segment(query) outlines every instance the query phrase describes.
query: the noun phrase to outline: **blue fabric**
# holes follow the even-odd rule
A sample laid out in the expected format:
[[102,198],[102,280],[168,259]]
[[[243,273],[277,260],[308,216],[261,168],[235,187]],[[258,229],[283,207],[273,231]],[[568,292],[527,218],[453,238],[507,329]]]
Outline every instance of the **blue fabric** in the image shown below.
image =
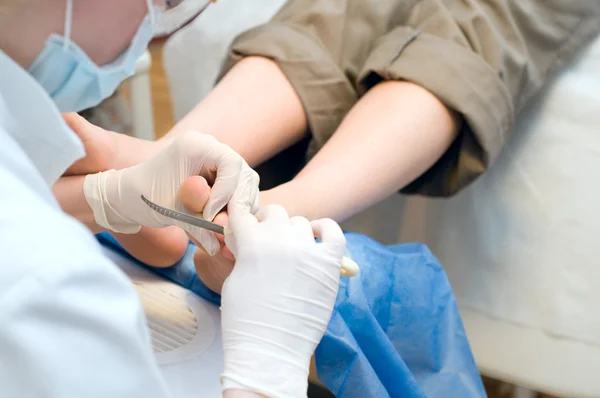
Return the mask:
[[[384,246],[363,235],[347,233],[347,254],[361,266],[360,276],[352,278],[343,277],[333,314],[327,330],[315,353],[318,377],[338,398],[378,398],[393,397],[412,398],[485,397],[486,395],[469,346],[452,290],[442,267],[426,246],[419,244]],[[168,269],[151,269],[158,274],[194,292],[209,301],[219,305],[220,297],[208,289],[197,276],[193,263],[194,246],[190,245],[182,261]],[[109,234],[101,234],[99,239],[104,245],[127,255]]]

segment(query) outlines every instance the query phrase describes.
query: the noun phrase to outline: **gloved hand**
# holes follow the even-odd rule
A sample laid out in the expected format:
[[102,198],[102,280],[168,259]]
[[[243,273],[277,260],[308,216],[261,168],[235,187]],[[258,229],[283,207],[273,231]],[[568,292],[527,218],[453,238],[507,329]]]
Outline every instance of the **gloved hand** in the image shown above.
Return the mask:
[[258,176],[237,153],[211,136],[195,132],[188,132],[174,140],[170,145],[153,157],[135,166],[121,170],[111,170],[86,176],[84,183],[84,195],[93,212],[97,224],[111,231],[128,234],[137,233],[142,226],[158,228],[173,225],[179,226],[192,236],[212,255],[218,253],[220,245],[212,232],[188,225],[161,215],[149,208],[141,199],[141,195],[159,205],[179,211],[186,211],[178,198],[178,190],[182,181],[188,177],[196,175],[204,177],[212,186],[211,194],[202,214],[205,219],[213,220],[217,213],[227,205],[229,211],[237,209],[255,214],[259,207]]
[[[241,211],[230,212],[229,224],[230,232],[225,237],[226,244],[236,257],[236,265],[223,286],[221,303],[223,348],[225,361],[224,372],[221,377],[223,389],[241,389],[271,397],[286,398],[306,397],[310,360],[328,325],[337,295],[340,275],[340,266],[344,252],[346,240],[339,226],[333,220],[321,220],[312,222],[300,217],[289,218],[283,207],[271,205],[261,209],[256,217]],[[322,237],[322,243],[316,243],[314,237]]]

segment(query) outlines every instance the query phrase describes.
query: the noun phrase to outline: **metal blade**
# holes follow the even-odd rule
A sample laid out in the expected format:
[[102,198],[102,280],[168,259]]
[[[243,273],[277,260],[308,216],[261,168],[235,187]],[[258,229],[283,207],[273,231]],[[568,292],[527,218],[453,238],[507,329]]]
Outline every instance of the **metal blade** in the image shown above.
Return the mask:
[[142,194],[141,196],[142,201],[146,204],[153,210],[160,214],[172,219],[180,221],[197,227],[215,232],[220,234],[224,234],[224,227],[218,224],[187,214],[163,207],[152,202],[146,198]]

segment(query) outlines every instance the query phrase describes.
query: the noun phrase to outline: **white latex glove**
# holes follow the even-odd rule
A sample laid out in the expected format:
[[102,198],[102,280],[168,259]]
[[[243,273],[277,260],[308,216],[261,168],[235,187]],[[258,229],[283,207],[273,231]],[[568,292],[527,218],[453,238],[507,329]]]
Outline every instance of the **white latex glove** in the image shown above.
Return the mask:
[[[223,389],[239,389],[277,398],[306,397],[310,360],[326,329],[332,313],[339,286],[340,266],[344,252],[346,240],[339,226],[332,220],[309,221],[300,217],[289,218],[285,210],[279,206],[268,206],[259,211],[256,217],[244,212],[234,212],[230,214],[229,223],[230,233],[226,234],[225,241],[236,257],[235,267],[223,286],[221,303],[223,348],[225,361],[224,372],[221,377]],[[322,237],[322,243],[316,243],[314,237]]]
[[155,156],[135,166],[121,170],[112,170],[86,176],[84,183],[84,194],[88,203],[93,211],[96,223],[100,226],[114,232],[129,234],[138,232],[142,226],[158,228],[175,225],[180,227],[192,235],[212,255],[217,254],[221,246],[212,232],[188,225],[161,215],[149,208],[141,199],[141,195],[159,205],[179,211],[186,212],[178,197],[178,189],[185,178],[196,175],[203,176],[212,186],[211,194],[202,215],[206,220],[212,220],[227,204],[229,212],[238,208],[242,211],[254,213],[259,209],[259,176],[247,164],[241,156],[225,145],[218,142],[214,137],[196,132],[189,132],[177,138],[166,148]]

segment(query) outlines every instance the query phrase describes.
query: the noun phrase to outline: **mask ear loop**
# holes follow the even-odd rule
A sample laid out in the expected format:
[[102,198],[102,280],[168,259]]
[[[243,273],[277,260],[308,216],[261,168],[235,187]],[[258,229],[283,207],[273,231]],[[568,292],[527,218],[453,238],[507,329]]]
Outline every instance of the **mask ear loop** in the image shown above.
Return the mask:
[[[72,20],[72,16],[73,0],[66,0],[66,9],[65,16],[64,31],[63,35],[64,37],[63,50],[67,50],[70,45],[71,39]],[[153,4],[153,0],[146,0],[147,4],[148,14],[153,25],[154,25],[156,17]]]
[[63,50],[67,50],[70,45],[71,40],[70,39],[71,35],[72,19],[72,14],[73,0],[66,0],[66,9],[65,16],[64,31],[63,35],[64,37]]
[[155,8],[153,1],[154,0],[146,0],[147,4],[148,14],[150,18],[151,25],[154,26],[155,26],[156,21]]

